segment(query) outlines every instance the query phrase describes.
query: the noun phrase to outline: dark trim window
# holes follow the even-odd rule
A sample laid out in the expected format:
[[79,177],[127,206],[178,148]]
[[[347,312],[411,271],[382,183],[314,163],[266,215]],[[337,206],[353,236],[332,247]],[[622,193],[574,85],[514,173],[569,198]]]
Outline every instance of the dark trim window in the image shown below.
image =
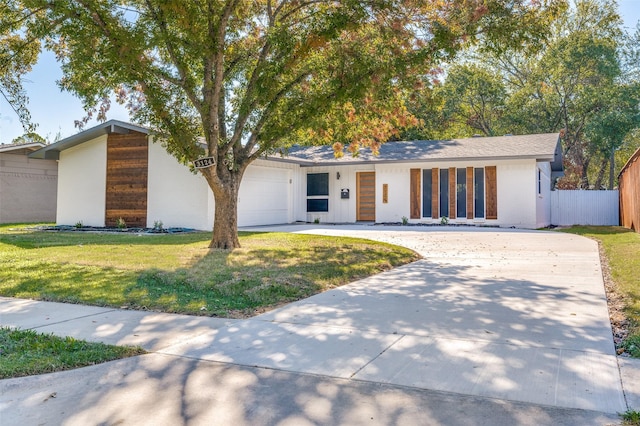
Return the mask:
[[311,173],[307,175],[307,196],[329,196],[329,173]]
[[328,199],[316,199],[311,198],[307,199],[307,212],[328,212]]
[[467,213],[466,204],[466,168],[458,168],[456,171],[457,176],[456,189],[456,201],[457,217],[462,218],[466,218]]
[[422,217],[428,218],[432,217],[432,169],[423,169],[423,173],[422,198]]
[[538,168],[537,185],[537,192],[539,196],[542,192],[541,193],[542,181],[542,177],[541,170],[542,169]]
[[474,218],[485,218],[485,189],[484,168],[474,168]]
[[328,212],[328,198],[323,197],[329,195],[329,173],[309,173],[307,176],[307,200],[307,212]]
[[440,193],[439,197],[440,211],[440,217],[449,217],[449,169],[440,169]]

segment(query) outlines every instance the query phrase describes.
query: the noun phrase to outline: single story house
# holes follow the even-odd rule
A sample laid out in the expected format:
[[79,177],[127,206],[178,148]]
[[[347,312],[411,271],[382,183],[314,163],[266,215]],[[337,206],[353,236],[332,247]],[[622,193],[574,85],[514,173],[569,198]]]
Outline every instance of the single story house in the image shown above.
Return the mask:
[[50,222],[56,220],[57,162],[52,160],[42,161],[31,159],[28,155],[46,146],[44,143],[36,142],[29,143],[0,145],[0,223],[35,222]]
[[[382,145],[378,157],[364,151],[357,157],[334,158],[331,146],[294,147],[279,156],[272,156],[257,160],[248,167],[241,185],[238,204],[238,226],[248,226],[304,222],[350,223],[357,222],[394,223],[403,222],[432,224],[441,223],[530,228],[549,226],[551,213],[550,194],[556,178],[562,175],[562,158],[558,133],[550,134],[472,138],[434,141],[390,142]],[[31,158],[56,159],[59,163],[57,223],[71,225],[81,221],[84,225],[111,226],[121,217],[129,225],[152,227],[155,221],[161,221],[166,228],[175,226],[212,230],[214,198],[203,177],[192,172],[169,155],[144,127],[112,120],[31,153]]]

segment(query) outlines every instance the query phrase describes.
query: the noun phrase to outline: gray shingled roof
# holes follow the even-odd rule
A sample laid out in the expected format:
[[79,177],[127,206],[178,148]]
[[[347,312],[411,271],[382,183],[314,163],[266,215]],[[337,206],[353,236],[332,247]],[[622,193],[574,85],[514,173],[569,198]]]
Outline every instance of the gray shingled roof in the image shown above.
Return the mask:
[[369,149],[362,149],[358,157],[353,157],[347,153],[340,159],[335,158],[331,146],[312,146],[308,147],[296,146],[289,149],[283,158],[295,161],[307,166],[372,163],[398,162],[503,159],[533,159],[561,164],[561,152],[559,144],[559,135],[555,133],[530,135],[487,137],[478,137],[446,140],[389,142],[382,144],[378,156],[374,156]]

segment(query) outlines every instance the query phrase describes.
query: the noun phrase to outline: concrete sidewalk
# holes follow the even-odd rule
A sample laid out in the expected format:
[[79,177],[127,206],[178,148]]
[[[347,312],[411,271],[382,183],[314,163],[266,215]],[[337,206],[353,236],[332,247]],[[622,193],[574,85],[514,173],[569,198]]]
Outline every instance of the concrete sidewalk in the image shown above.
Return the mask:
[[96,424],[100,423],[155,424],[161,419],[173,424],[289,424],[509,424],[615,424],[618,412],[640,408],[639,380],[631,382],[640,370],[634,360],[621,360],[626,401],[611,334],[597,250],[593,241],[567,234],[500,230],[461,232],[449,228],[423,229],[351,226],[292,226],[267,228],[277,231],[359,236],[407,246],[424,255],[424,260],[332,290],[248,320],[226,320],[0,298],[0,324],[109,343],[141,345],[154,354],[78,370],[29,378],[0,381],[0,420],[33,419],[29,424]]

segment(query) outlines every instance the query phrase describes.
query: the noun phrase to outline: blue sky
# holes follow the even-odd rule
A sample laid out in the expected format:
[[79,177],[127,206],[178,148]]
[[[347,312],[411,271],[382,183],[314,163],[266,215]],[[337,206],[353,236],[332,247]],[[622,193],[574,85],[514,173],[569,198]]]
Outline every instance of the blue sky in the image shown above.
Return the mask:
[[[73,135],[78,131],[74,126],[74,121],[82,118],[84,114],[81,102],[72,95],[59,89],[55,82],[63,76],[52,52],[43,52],[38,62],[31,73],[26,76],[25,87],[30,99],[29,108],[34,122],[38,124],[37,133],[50,140],[54,140],[57,134],[64,138]],[[0,143],[9,143],[24,132],[16,116],[4,99],[0,99]],[[619,11],[624,21],[625,28],[633,29],[640,18],[640,0],[618,0]],[[123,107],[113,102],[107,118],[128,121],[128,113]],[[96,121],[88,122],[87,127],[94,126]]]

